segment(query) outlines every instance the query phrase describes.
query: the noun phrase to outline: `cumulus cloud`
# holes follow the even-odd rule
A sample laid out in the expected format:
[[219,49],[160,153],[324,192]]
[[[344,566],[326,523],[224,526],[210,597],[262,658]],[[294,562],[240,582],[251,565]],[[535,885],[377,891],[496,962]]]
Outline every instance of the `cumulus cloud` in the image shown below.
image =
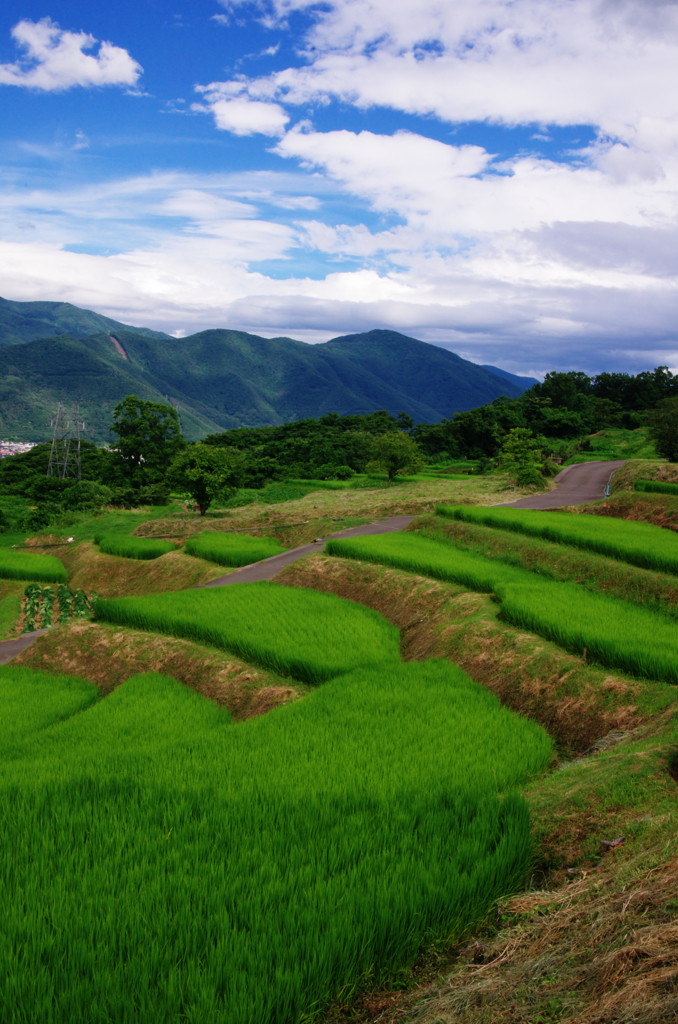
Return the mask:
[[[99,43],[91,34],[63,30],[48,17],[38,21],[22,20],[12,30],[12,35],[19,48],[25,51],[25,55],[16,63],[0,65],[0,84],[19,86],[42,91],[59,92],[78,86],[135,86],[142,71],[141,67],[126,50],[106,41]],[[86,52],[98,47],[96,55]]]
[[430,114],[449,122],[488,120],[511,125],[529,123],[557,125],[589,124],[628,142],[638,142],[639,122],[649,109],[660,122],[673,121],[678,111],[675,49],[678,38],[678,8],[674,2],[587,0],[479,0],[472,4],[456,0],[443,4],[436,0],[394,3],[390,0],[349,0],[313,5],[304,0],[272,0],[263,6],[269,23],[282,23],[292,12],[313,8],[313,17],[300,47],[306,63],[247,81],[250,97],[300,105],[332,97],[362,107],[383,106],[414,114]]
[[217,128],[242,136],[257,134],[275,136],[282,135],[290,119],[283,107],[276,103],[252,99],[247,95],[245,82],[236,81],[229,83],[215,83],[205,86],[197,87],[197,91],[205,95],[206,104],[193,104],[193,111],[206,111],[212,113]]

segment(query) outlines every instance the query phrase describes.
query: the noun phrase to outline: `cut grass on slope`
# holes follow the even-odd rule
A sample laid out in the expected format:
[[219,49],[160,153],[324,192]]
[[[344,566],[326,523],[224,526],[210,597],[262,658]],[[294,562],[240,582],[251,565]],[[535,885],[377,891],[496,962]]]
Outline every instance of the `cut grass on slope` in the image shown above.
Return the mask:
[[268,537],[255,537],[242,534],[224,534],[207,531],[191,537],[185,542],[184,549],[186,553],[220,565],[235,567],[243,566],[280,554],[285,550],[276,539]]
[[531,839],[525,802],[510,792],[547,765],[552,744],[540,727],[504,710],[493,696],[446,662],[410,666],[392,662],[336,679],[296,704],[235,728],[221,711],[168,677],[138,676],[89,709],[26,740],[22,756],[3,766],[0,812],[5,823],[0,862],[4,907],[0,1017],[7,1024],[49,1019],[50,1024],[90,1024],[94,1019],[159,1024],[217,1021],[239,1024],[296,1024],[310,1019],[332,999],[347,996],[360,984],[378,983],[410,964],[421,945],[439,937],[457,936],[484,917],[494,898],[520,886],[531,859]]
[[359,666],[398,658],[398,632],[379,615],[352,602],[329,596],[263,582],[134,598],[100,599],[95,606],[95,619],[139,629],[153,630],[214,645],[280,674],[312,683],[318,683]]
[[420,517],[411,527],[415,535],[450,544],[467,551],[500,561],[512,566],[563,582],[575,582],[588,589],[626,600],[678,617],[678,580],[675,576],[622,563],[609,557],[568,545],[556,543],[540,538],[458,520],[447,519],[439,516]]
[[645,523],[636,523],[605,517],[528,510],[461,506],[438,506],[436,512],[443,516],[543,537],[549,540],[585,548],[646,568],[678,574],[678,545],[674,536],[669,532]]
[[464,584],[477,591],[495,593],[501,602],[501,615],[516,626],[536,632],[576,654],[588,654],[601,664],[646,678],[678,684],[678,624],[666,616],[620,600],[589,592],[574,584],[542,580],[536,575],[478,555],[463,551],[445,543],[405,534],[392,534],[387,536],[334,540],[327,544],[327,553],[391,565]]

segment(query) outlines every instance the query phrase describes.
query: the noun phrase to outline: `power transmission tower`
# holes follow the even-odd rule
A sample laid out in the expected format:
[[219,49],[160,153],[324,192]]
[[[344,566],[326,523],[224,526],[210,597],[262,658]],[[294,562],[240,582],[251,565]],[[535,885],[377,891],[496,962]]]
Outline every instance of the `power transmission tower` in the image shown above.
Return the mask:
[[47,476],[62,478],[73,477],[80,482],[81,476],[81,435],[85,427],[84,422],[80,419],[79,408],[77,404],[68,412],[60,402],[56,415],[51,421],[53,432],[51,448],[47,472]]

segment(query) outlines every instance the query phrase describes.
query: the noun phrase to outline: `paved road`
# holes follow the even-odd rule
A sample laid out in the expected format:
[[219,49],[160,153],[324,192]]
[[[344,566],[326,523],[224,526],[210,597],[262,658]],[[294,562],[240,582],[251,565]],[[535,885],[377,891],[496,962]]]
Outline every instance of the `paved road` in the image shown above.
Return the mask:
[[25,633],[18,637],[7,641],[0,642],[0,664],[5,664],[37,640],[37,638],[48,632],[47,628],[35,631]]
[[546,510],[581,504],[602,499],[613,474],[624,464],[624,460],[614,461],[581,463],[567,467],[554,478],[556,489],[548,493],[534,495],[500,506],[507,507]]
[[[312,543],[303,545],[222,576],[202,585],[204,587],[222,586],[237,583],[254,582],[272,579],[286,566],[312,553],[323,551],[327,538],[321,538]],[[394,516],[371,523],[347,529],[330,535],[334,538],[381,534],[403,530],[416,517],[412,516]]]

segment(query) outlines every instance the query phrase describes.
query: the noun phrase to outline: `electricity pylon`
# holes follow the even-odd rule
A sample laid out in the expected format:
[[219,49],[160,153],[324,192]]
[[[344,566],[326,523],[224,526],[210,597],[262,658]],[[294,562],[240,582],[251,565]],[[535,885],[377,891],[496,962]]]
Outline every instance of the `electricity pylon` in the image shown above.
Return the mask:
[[72,476],[80,482],[81,476],[81,435],[86,426],[80,417],[78,405],[73,406],[68,412],[60,402],[56,415],[51,421],[53,432],[51,448],[47,472],[47,476],[65,479]]

